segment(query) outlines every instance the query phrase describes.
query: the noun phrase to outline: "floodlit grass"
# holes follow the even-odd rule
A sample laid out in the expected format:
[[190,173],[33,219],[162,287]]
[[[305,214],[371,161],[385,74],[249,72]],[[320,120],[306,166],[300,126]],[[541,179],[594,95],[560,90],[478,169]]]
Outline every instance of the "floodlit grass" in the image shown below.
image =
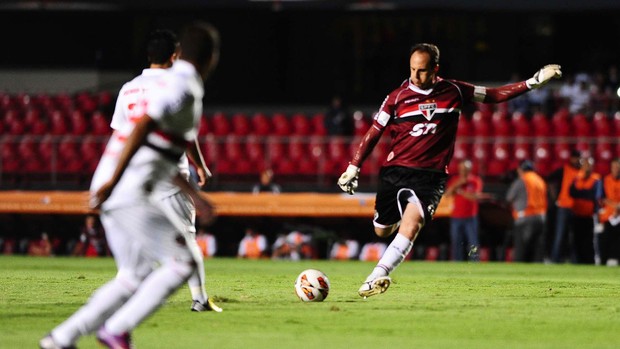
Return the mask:
[[[163,307],[134,331],[134,343],[140,349],[177,348],[348,348],[595,348],[620,348],[620,269],[596,266],[497,263],[405,262],[392,275],[394,282],[387,293],[364,300],[357,296],[357,288],[375,264],[359,262],[309,261],[298,262],[262,260],[255,261],[220,258],[206,261],[208,291],[224,309],[223,314],[189,312],[190,298],[186,285],[173,295]],[[84,303],[95,289],[115,275],[113,259],[6,257],[0,258],[0,348],[36,348],[39,339]],[[332,290],[323,303],[303,303],[296,298],[292,287],[297,274],[307,268],[319,268],[330,277]],[[93,336],[86,336],[77,343],[80,348],[100,348]]]

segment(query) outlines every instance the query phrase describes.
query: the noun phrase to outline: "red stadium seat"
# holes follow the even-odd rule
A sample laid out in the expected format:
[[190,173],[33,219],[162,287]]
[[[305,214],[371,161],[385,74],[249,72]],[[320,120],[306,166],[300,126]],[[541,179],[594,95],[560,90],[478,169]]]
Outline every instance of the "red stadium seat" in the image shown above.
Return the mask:
[[216,136],[226,136],[230,134],[232,129],[230,121],[226,115],[222,112],[215,112],[211,117],[212,132]]
[[289,118],[285,114],[281,113],[274,113],[272,116],[273,133],[271,134],[278,136],[288,136],[292,134],[292,131]]
[[583,114],[579,113],[574,115],[573,115],[571,119],[572,125],[573,130],[574,130],[573,134],[578,137],[590,137],[592,134],[592,127],[589,118]]
[[530,160],[533,158],[532,153],[532,145],[528,142],[516,142],[513,147],[512,156],[512,160],[513,160],[518,163],[524,160]]
[[265,160],[265,147],[264,142],[261,141],[259,137],[255,136],[251,136],[247,138],[245,145],[246,145],[246,150],[248,159],[258,163]]
[[67,125],[65,119],[64,112],[58,109],[54,109],[56,110],[52,110],[49,116],[50,128],[50,133],[54,135],[64,135],[68,133]]
[[109,135],[113,132],[110,126],[110,122],[103,112],[99,111],[94,111],[91,117],[91,134],[100,136]]
[[460,115],[459,122],[457,132],[457,137],[470,137],[474,135],[472,122],[470,118],[467,117],[463,114]]
[[287,152],[286,154],[285,144],[276,137],[269,137],[266,144],[266,155],[268,162],[272,164],[277,163],[287,158]]
[[553,133],[554,136],[560,136],[567,137],[573,135],[573,124],[570,119],[570,115],[563,108],[555,113],[552,117]]
[[525,114],[517,111],[512,114],[511,120],[512,132],[511,130],[512,135],[517,136],[531,136],[533,131],[531,122]]
[[313,133],[312,124],[309,118],[305,114],[301,113],[297,113],[291,116],[291,123],[293,134],[304,136],[310,135]]
[[552,135],[553,126],[548,116],[541,112],[537,112],[532,115],[531,124],[531,128],[530,132],[533,132],[533,135],[537,137],[548,137]]
[[75,110],[70,113],[69,119],[69,124],[71,128],[71,134],[76,135],[83,135],[87,134],[89,130],[87,122],[83,113],[81,110]]
[[322,136],[312,136],[309,141],[308,148],[308,153],[311,158],[318,160],[326,156],[326,142],[327,138]]
[[491,120],[484,116],[484,114],[480,111],[475,111],[472,115],[472,121],[474,133],[475,137],[491,137],[493,133],[492,127]]
[[307,146],[299,137],[294,137],[289,140],[288,146],[288,158],[294,161],[300,161],[303,159],[308,158],[308,153]]
[[229,160],[234,161],[239,161],[247,157],[246,156],[245,150],[240,138],[235,136],[229,135],[231,136],[226,137],[226,145],[224,150],[225,152],[224,156]]
[[198,136],[204,136],[210,133],[210,128],[209,121],[206,115],[203,114],[200,119],[199,122]]
[[353,113],[354,133],[354,135],[358,136],[362,136],[366,134],[372,123],[370,119],[365,116],[363,112],[358,110]]
[[453,158],[457,160],[467,159],[471,158],[471,148],[472,148],[470,143],[461,142],[457,139],[456,143],[455,141],[455,146]]
[[258,112],[251,117],[251,121],[253,129],[252,133],[256,135],[265,136],[270,135],[272,128],[270,119],[264,113]]
[[314,135],[326,135],[327,131],[325,127],[324,122],[325,115],[322,113],[317,113],[312,116],[311,121]]
[[234,113],[231,117],[232,134],[239,136],[246,136],[251,133],[252,128],[249,117],[244,113]]
[[596,111],[592,117],[593,135],[597,137],[603,137],[612,136],[614,131],[612,123],[611,124],[610,119],[606,113],[601,111]]

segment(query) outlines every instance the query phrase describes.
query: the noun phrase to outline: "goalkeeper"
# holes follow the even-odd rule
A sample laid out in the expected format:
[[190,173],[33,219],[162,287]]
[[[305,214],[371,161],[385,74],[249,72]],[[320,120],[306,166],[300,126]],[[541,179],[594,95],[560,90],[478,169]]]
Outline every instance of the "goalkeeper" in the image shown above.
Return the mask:
[[494,88],[476,85],[456,80],[444,79],[438,76],[440,52],[436,45],[425,43],[414,45],[409,55],[410,77],[386,97],[374,119],[373,124],[361,141],[345,172],[339,178],[338,185],[345,192],[353,195],[357,187],[360,168],[384,132],[388,131],[392,139],[389,151],[380,171],[373,222],[376,235],[385,238],[397,233],[373,270],[362,284],[357,293],[364,298],[385,292],[391,283],[390,274],[405,258],[410,251],[417,235],[425,224],[431,220],[445,189],[448,164],[452,158],[460,113],[464,107],[473,103],[501,103],[542,86],[552,79],[561,77],[560,65],[545,65],[528,80]]

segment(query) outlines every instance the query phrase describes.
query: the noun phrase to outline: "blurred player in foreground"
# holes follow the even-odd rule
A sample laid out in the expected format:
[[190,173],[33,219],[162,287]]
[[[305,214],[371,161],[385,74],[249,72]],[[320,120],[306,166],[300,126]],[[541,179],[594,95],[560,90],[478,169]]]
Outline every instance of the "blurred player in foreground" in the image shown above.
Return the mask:
[[113,173],[105,183],[95,174],[91,187],[93,207],[101,209],[101,219],[118,268],[116,277],[98,289],[84,306],[40,341],[39,346],[44,349],[73,348],[79,337],[96,331],[100,343],[112,349],[126,349],[131,347],[131,331],[161,306],[167,298],[186,282],[198,266],[193,254],[188,246],[184,223],[178,215],[167,213],[167,208],[154,194],[161,185],[172,180],[193,199],[201,224],[209,224],[214,217],[214,208],[179,172],[178,162],[187,148],[193,146],[202,112],[202,101],[204,93],[203,81],[215,67],[219,58],[219,33],[211,26],[200,21],[186,27],[182,35],[180,59],[156,81],[157,88],[150,88],[145,99],[134,107],[135,127],[129,123],[123,131],[132,129],[119,153],[113,142],[108,145],[96,172]]
[[[147,87],[165,73],[165,69],[170,68],[174,61],[178,58],[180,46],[176,35],[168,30],[155,30],[150,36],[147,45],[147,56],[150,64],[149,68],[143,70],[142,74],[125,84],[120,91],[110,126],[115,130],[115,137],[119,148],[123,147],[126,133],[123,137],[123,130],[127,123],[135,124],[137,118],[131,116],[139,101],[145,95]],[[203,265],[203,256],[196,241],[195,210],[192,200],[175,185],[171,182],[162,184],[153,196],[162,200],[162,204],[166,206],[169,213],[177,215],[184,223],[185,227],[184,233],[188,235],[187,242],[198,263],[199,269],[188,279],[188,284],[192,298],[191,311],[202,311],[209,310],[222,311],[208,296],[205,287],[205,273]],[[198,177],[198,185],[203,188],[211,174],[204,161],[197,139],[196,139],[193,146],[188,147],[187,151],[183,154],[179,163],[180,172],[186,179],[190,180],[189,158],[194,166]]]
[[387,237],[399,230],[372,272],[361,285],[358,292],[363,298],[385,292],[391,284],[390,274],[404,259],[412,248],[415,238],[426,222],[431,220],[445,189],[448,165],[452,157],[460,113],[462,108],[475,102],[488,103],[504,102],[545,84],[550,80],[561,76],[560,65],[546,65],[528,80],[494,88],[473,85],[462,81],[444,79],[438,76],[440,52],[436,45],[424,43],[413,46],[409,58],[410,77],[387,96],[376,115],[372,126],[363,137],[353,158],[338,181],[339,188],[352,195],[357,188],[360,168],[387,129],[392,138],[389,153],[382,166],[376,197],[374,221],[375,233],[380,237]]

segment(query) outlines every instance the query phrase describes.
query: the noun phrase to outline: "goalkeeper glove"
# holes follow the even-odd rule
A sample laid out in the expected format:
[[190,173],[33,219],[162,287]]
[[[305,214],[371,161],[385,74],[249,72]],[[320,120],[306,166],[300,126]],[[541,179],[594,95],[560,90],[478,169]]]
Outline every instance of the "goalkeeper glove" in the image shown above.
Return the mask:
[[354,165],[349,164],[346,170],[340,177],[338,181],[339,186],[344,192],[353,195],[358,186],[358,180],[360,168]]
[[551,64],[545,66],[535,73],[533,77],[525,81],[528,88],[533,89],[539,88],[545,84],[553,78],[559,78],[562,74],[561,70],[561,66],[556,64]]

